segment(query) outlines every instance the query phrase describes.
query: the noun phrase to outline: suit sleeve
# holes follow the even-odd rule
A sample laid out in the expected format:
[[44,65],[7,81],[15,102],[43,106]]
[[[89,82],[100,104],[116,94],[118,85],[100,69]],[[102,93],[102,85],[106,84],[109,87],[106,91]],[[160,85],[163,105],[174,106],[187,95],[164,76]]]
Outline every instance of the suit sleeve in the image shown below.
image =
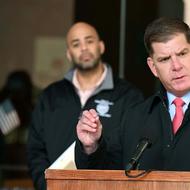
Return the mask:
[[103,134],[99,143],[99,147],[98,148],[95,152],[90,155],[85,154],[83,150],[82,146],[79,140],[76,141],[75,150],[75,159],[76,165],[78,169],[104,169],[111,170],[115,169],[115,170],[124,168],[123,167],[122,160],[122,146],[119,141],[119,137],[118,130],[116,133],[116,131],[112,134],[114,134],[110,139],[106,138],[104,138],[104,134]]
[[44,105],[42,97],[40,97],[39,101],[33,113],[31,124],[29,130],[28,140],[27,145],[27,155],[29,171],[31,176],[34,183],[35,188],[41,190],[45,190],[46,188],[45,175],[44,173],[45,169],[49,167],[50,163],[48,159],[46,149],[45,147],[43,121]]

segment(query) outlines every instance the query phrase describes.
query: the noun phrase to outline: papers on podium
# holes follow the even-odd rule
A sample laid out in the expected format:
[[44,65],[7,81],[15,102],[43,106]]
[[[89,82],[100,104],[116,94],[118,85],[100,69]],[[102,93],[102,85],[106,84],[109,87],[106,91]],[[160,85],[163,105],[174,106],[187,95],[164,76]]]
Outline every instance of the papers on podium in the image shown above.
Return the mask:
[[73,170],[77,169],[75,163],[74,150],[76,141],[75,143],[75,141],[61,154],[55,161],[48,169],[60,169]]

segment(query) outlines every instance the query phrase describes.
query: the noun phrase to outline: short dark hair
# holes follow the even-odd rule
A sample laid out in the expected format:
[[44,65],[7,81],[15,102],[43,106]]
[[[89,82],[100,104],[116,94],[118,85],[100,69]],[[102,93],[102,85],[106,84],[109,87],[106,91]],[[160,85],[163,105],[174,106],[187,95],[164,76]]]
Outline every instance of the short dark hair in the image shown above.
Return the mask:
[[155,42],[166,42],[172,38],[172,37],[178,33],[183,33],[185,36],[188,43],[190,43],[190,29],[188,25],[181,20],[172,18],[166,18],[162,17],[153,21],[153,22],[148,25],[145,31],[144,37],[144,41],[145,47],[149,55],[151,55],[154,53],[152,47],[152,43]]

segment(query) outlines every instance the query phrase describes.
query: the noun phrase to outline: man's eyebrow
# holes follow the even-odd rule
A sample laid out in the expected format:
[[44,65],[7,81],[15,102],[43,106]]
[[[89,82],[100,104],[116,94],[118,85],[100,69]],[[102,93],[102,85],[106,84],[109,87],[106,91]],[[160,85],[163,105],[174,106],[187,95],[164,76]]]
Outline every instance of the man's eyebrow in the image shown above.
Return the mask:
[[172,56],[168,55],[163,56],[165,55],[161,56],[160,56],[156,58],[157,61],[161,61],[161,60],[165,59],[169,58],[168,59]]
[[176,52],[177,55],[183,52],[188,51],[189,51],[189,49],[185,47],[186,48],[181,49],[180,51]]
[[90,35],[88,36],[86,36],[85,39],[95,39],[97,37]]
[[[90,36],[86,36],[85,39],[95,39],[96,37],[89,35]],[[77,37],[76,39],[71,40],[71,44],[72,43],[80,41]]]
[[72,42],[71,43],[79,42],[79,39],[74,39],[70,41]]

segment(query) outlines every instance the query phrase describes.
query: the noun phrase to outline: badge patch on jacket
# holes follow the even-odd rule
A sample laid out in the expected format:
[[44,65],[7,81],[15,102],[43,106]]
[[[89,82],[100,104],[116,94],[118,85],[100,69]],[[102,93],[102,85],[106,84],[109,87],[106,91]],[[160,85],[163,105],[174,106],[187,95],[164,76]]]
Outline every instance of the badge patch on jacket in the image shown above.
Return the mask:
[[96,110],[98,112],[99,116],[106,117],[111,117],[111,114],[108,113],[110,109],[110,106],[114,104],[114,103],[107,100],[102,99],[100,100],[95,100],[95,103],[97,103]]

